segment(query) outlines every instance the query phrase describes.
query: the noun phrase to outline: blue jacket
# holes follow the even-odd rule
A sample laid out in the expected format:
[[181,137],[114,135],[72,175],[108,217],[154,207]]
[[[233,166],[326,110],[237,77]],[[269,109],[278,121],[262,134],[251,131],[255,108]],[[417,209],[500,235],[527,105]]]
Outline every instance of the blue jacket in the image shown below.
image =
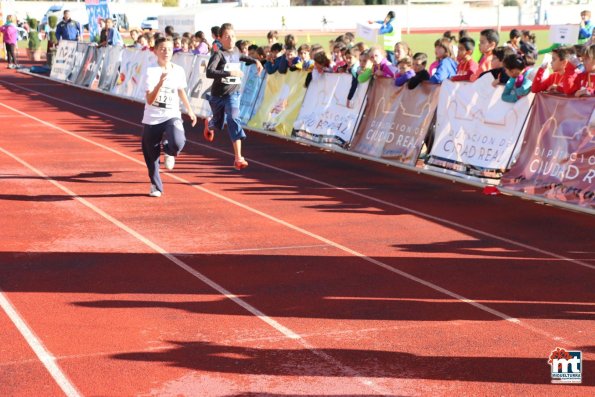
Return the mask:
[[121,46],[124,44],[121,36],[119,32],[116,28],[112,28],[108,31],[107,38],[107,44],[110,45]]
[[381,25],[381,27],[379,29],[378,34],[384,35],[383,34],[391,33],[393,31],[393,27],[392,24],[394,20],[394,18],[393,18],[389,20],[389,21],[385,23],[384,20],[377,21],[375,22]]
[[447,58],[442,59],[438,67],[433,75],[429,80],[431,83],[440,84],[445,80],[457,74],[457,62],[453,59],[449,57],[445,57]]
[[579,40],[584,40],[589,39],[592,35],[593,30],[594,26],[590,20],[585,22],[585,27],[581,28],[579,32]]
[[56,37],[58,41],[63,39],[66,40],[72,40],[76,41],[82,33],[81,27],[79,23],[71,19],[70,18],[67,22],[63,20],[59,22],[56,28]]
[[518,78],[514,78],[510,77],[508,81],[502,94],[502,100],[506,102],[513,103],[517,102],[521,97],[528,95],[531,91],[532,81],[528,77],[531,72],[531,67],[522,74],[523,81],[518,88],[516,82]]

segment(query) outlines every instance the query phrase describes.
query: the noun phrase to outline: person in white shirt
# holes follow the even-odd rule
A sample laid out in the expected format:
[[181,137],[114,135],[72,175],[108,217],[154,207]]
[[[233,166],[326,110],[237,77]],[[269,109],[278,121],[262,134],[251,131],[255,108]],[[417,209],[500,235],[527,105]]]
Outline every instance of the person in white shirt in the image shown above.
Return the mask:
[[183,68],[171,62],[173,51],[173,39],[164,37],[155,41],[155,53],[157,57],[157,65],[147,68],[144,78],[144,87],[146,94],[146,100],[142,122],[144,126],[142,138],[142,148],[151,183],[150,197],[160,197],[163,192],[163,185],[159,173],[161,145],[163,143],[165,158],[165,167],[169,170],[173,170],[175,163],[175,158],[184,147],[186,139],[180,111],[180,98],[186,109],[194,127],[197,119],[191,108],[185,91],[187,84]]

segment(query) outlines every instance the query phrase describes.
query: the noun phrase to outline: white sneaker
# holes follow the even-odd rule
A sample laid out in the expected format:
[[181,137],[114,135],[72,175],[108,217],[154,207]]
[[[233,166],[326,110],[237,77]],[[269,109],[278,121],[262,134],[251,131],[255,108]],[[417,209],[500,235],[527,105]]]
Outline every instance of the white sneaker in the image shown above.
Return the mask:
[[165,168],[169,170],[173,170],[175,165],[175,158],[176,157],[165,154],[164,153],[165,162],[164,160]]
[[160,190],[158,190],[156,186],[152,184],[151,186],[151,190],[150,191],[149,196],[154,197],[161,197],[162,193]]

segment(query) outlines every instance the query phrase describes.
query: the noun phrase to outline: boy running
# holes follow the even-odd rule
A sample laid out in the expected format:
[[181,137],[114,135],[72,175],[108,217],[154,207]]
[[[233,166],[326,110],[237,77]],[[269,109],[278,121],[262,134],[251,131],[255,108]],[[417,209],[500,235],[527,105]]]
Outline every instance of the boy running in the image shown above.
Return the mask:
[[185,133],[182,122],[180,108],[180,98],[187,110],[193,126],[197,123],[197,119],[191,108],[185,91],[187,84],[184,69],[171,62],[173,51],[173,42],[171,38],[161,37],[155,41],[155,48],[154,52],[157,57],[157,66],[147,68],[144,81],[146,100],[142,123],[144,127],[142,138],[142,149],[151,182],[150,197],[161,197],[163,190],[163,185],[159,173],[160,156],[162,139],[165,158],[165,167],[169,170],[173,170],[175,163],[175,158],[181,151],[185,143]]
[[242,128],[239,115],[240,111],[240,95],[241,79],[243,74],[240,68],[240,62],[244,61],[247,65],[256,64],[258,74],[260,74],[263,67],[259,61],[241,53],[233,46],[236,40],[233,26],[229,23],[225,23],[220,27],[219,36],[222,47],[219,51],[213,53],[208,63],[206,75],[214,80],[211,90],[209,102],[213,115],[210,121],[205,119],[204,137],[209,141],[213,140],[215,131],[219,132],[223,129],[225,120],[232,143],[235,157],[234,168],[240,170],[247,167],[248,163],[242,155],[241,144],[246,135]]

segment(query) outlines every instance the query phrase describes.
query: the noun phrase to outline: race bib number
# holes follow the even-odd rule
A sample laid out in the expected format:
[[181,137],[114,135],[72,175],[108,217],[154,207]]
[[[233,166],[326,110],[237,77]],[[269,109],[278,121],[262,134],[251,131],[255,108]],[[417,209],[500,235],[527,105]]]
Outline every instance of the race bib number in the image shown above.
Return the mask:
[[173,109],[175,90],[171,88],[161,87],[157,96],[155,100],[152,105],[161,108],[169,109]]

